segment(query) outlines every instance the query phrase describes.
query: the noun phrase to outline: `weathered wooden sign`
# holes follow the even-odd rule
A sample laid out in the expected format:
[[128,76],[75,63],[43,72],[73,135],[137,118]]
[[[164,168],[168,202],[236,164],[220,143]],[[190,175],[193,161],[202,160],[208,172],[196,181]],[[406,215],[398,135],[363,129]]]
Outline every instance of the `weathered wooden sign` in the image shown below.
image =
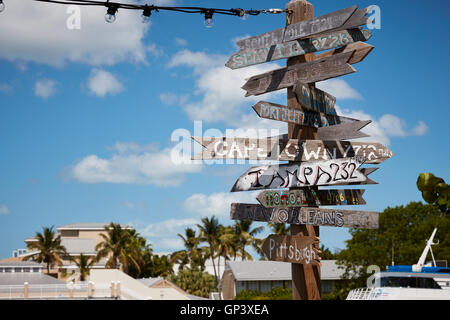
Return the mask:
[[370,38],[372,34],[369,30],[356,28],[356,29],[329,32],[309,39],[301,40],[296,40],[259,48],[242,50],[231,56],[225,66],[235,69],[277,60],[301,55],[335,48],[359,41],[366,41]]
[[362,196],[365,190],[357,189],[335,190],[318,190],[316,191],[312,189],[295,189],[291,190],[281,191],[277,190],[263,191],[256,198],[261,205],[267,208],[290,207],[316,206],[347,205],[364,205],[366,203]]
[[294,187],[303,187],[327,185],[366,184],[376,183],[366,176],[374,171],[372,168],[358,169],[363,163],[365,159],[353,158],[345,158],[343,159],[336,159],[325,161],[320,161],[264,166],[259,166],[253,167],[246,171],[236,182],[230,192],[270,189],[276,189]]
[[271,235],[263,242],[262,249],[267,258],[271,261],[279,261],[299,264],[316,265],[320,263],[319,250],[318,251],[319,238],[315,237],[295,236],[291,236]]
[[288,67],[278,69],[251,77],[241,88],[247,91],[245,96],[258,95],[278,90],[292,86],[299,81],[307,83],[320,81],[356,72],[356,70],[348,63],[347,63],[354,52],[352,51],[338,54],[308,63],[299,64]]
[[247,220],[261,222],[299,224],[318,226],[345,227],[349,228],[370,229],[377,229],[379,226],[379,213],[370,211],[346,210],[305,207],[270,208],[266,208],[258,204],[231,203],[230,217],[234,220]]
[[279,104],[264,101],[260,101],[252,107],[259,117],[267,119],[308,126],[319,127],[324,127],[332,125],[335,125],[347,122],[354,122],[359,121],[356,119],[312,111],[306,111],[287,107]]
[[366,17],[366,14],[370,12],[370,7],[358,10],[356,5],[351,7],[334,12],[312,19],[292,24],[288,26],[238,41],[237,44],[241,50],[256,49],[275,45],[294,40],[308,37],[333,30],[333,31],[344,30],[353,28],[370,23],[372,21]]
[[297,82],[294,86],[293,90],[296,95],[298,103],[301,105],[304,110],[308,110],[337,116],[335,108],[336,99],[334,96],[312,86],[301,82]]
[[275,138],[261,139],[247,138],[207,137],[209,138],[197,137],[191,138],[206,148],[202,152],[192,157],[192,160],[236,159],[253,160],[307,161],[314,160],[325,160],[354,157],[362,157],[366,159],[364,163],[376,164],[381,163],[393,155],[392,151],[380,143],[364,142],[353,142],[334,140],[329,141],[315,140],[303,140],[291,139],[287,140]]
[[343,123],[338,125],[331,126],[318,128],[317,134],[317,138],[321,140],[344,140],[360,138],[368,137],[370,136],[360,131],[363,128],[372,122],[371,120],[366,120],[364,121],[360,121]]

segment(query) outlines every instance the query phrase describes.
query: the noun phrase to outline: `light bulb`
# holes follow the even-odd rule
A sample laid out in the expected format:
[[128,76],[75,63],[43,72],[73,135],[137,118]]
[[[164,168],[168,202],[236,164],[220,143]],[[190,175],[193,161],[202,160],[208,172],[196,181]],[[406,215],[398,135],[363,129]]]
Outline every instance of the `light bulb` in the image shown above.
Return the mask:
[[105,21],[109,23],[111,23],[115,22],[116,18],[116,16],[115,15],[118,9],[117,5],[110,5],[109,7],[108,5],[107,13],[105,15]]
[[151,13],[151,9],[146,5],[141,16],[142,22],[144,23],[148,23],[150,20]]
[[212,28],[214,24],[213,19],[212,20],[214,11],[212,10],[206,10],[205,13],[205,27],[208,28]]
[[109,23],[111,23],[115,22],[116,18],[115,14],[110,14],[106,13],[105,16],[105,21]]
[[243,21],[246,21],[248,17],[248,15],[249,14],[245,13],[241,16],[240,16]]
[[0,0],[0,13],[4,11],[5,9],[5,5],[2,0]]

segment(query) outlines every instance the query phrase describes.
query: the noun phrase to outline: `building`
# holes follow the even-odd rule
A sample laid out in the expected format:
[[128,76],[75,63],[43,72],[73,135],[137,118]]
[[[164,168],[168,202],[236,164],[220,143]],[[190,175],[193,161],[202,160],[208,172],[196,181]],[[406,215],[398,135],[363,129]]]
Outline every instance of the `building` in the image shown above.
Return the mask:
[[[286,262],[264,261],[229,261],[226,265],[220,284],[222,291],[222,296],[224,300],[232,300],[240,291],[247,290],[253,290],[262,292],[266,292],[275,287],[291,288],[292,283],[291,268],[291,264]],[[332,291],[337,281],[343,281],[342,277],[344,273],[343,269],[338,267],[335,260],[322,260],[321,275],[321,279],[322,293],[328,293]]]
[[[65,247],[68,254],[68,257],[63,257],[62,266],[52,266],[49,274],[58,278],[59,279],[64,279],[67,281],[78,281],[79,275],[77,272],[78,268],[73,261],[71,261],[70,257],[76,257],[82,254],[89,257],[95,257],[97,253],[96,246],[103,241],[101,234],[105,234],[105,229],[110,223],[74,223],[56,227],[56,230],[61,239],[61,245]],[[107,259],[105,258],[94,265],[91,269],[104,269]],[[27,249],[25,253],[17,256],[19,258],[23,258],[37,254],[37,252]],[[34,237],[24,239],[28,249],[28,245],[38,240]],[[122,225],[122,229],[132,229],[128,226]],[[45,268],[43,272],[47,272]]]
[[175,290],[178,293],[184,296],[190,300],[209,300],[202,297],[192,295],[186,292],[182,289],[170,281],[162,277],[157,277],[155,278],[146,278],[136,279],[146,286],[153,289],[159,289],[162,293],[170,297],[174,297],[173,291]]

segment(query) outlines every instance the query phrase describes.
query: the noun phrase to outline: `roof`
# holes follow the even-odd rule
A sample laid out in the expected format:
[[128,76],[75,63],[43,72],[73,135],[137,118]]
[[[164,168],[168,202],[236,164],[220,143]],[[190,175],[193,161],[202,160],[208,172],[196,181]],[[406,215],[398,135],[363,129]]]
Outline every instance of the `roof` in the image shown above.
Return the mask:
[[162,277],[158,277],[154,278],[145,278],[137,279],[137,280],[145,285],[145,286],[150,287],[151,287],[163,279]]
[[[58,226],[56,229],[59,231],[62,230],[103,230],[111,223],[104,223],[84,222],[78,222],[80,223],[75,223]],[[122,228],[126,229],[130,229],[132,227],[125,225],[121,225]]]
[[0,262],[0,267],[43,267],[43,265],[35,262],[33,261],[7,261],[5,262]]
[[27,281],[30,285],[39,284],[64,284],[65,282],[44,274],[35,272],[37,273],[0,273],[0,285],[23,285]]
[[68,238],[65,238],[61,239],[61,245],[65,247],[68,254],[75,254],[77,255],[81,253],[86,254],[96,254],[95,245],[95,241],[94,239],[72,238],[74,239]]
[[[275,280],[292,280],[291,271],[291,263],[271,261],[231,261],[227,263],[226,269],[230,269],[234,277],[238,281]],[[344,272],[344,269],[339,268],[335,260],[322,260],[321,275],[321,280],[336,280],[340,279]]]

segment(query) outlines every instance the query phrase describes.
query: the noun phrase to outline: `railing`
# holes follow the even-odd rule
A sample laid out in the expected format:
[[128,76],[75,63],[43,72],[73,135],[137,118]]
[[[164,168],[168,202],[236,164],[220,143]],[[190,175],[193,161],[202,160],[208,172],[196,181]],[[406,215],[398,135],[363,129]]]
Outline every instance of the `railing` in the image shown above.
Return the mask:
[[346,299],[347,300],[372,300],[376,299],[381,295],[380,288],[358,288],[360,289],[355,289],[350,291]]

